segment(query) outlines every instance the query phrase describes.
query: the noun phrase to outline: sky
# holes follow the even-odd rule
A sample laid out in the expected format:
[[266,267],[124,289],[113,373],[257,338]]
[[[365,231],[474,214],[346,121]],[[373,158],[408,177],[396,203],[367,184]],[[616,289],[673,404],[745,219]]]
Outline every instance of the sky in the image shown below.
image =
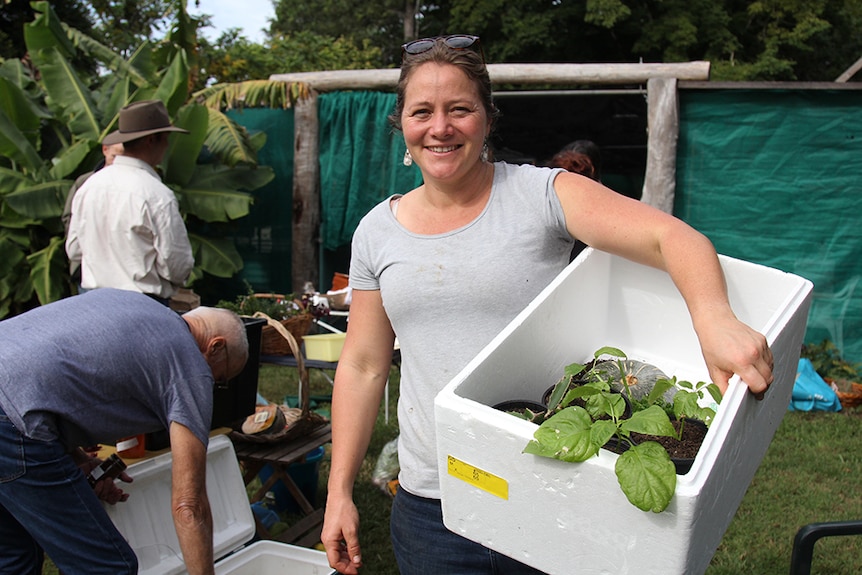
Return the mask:
[[243,28],[242,34],[254,43],[262,43],[265,37],[262,28],[268,28],[268,19],[274,18],[274,9],[272,0],[200,0],[199,7],[195,6],[194,0],[187,2],[187,7],[190,15],[208,14],[212,16],[213,27],[203,29],[199,32],[212,41],[216,40],[221,34],[231,28]]

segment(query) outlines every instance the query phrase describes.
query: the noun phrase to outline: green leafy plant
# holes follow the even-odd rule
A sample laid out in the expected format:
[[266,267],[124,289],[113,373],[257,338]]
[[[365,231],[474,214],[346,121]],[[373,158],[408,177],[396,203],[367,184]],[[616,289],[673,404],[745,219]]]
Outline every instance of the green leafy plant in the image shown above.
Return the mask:
[[[619,348],[603,347],[594,353],[593,361],[588,364],[572,363],[565,368],[565,375],[555,386],[548,401],[546,417],[524,449],[526,453],[572,462],[582,462],[599,454],[599,450],[615,437],[624,448],[615,465],[615,471],[621,489],[631,503],[644,511],[662,512],[666,508],[674,495],[676,484],[675,466],[665,448],[655,441],[636,443],[631,439],[633,433],[646,435],[681,438],[684,427],[674,428],[667,410],[657,403],[669,388],[677,388],[670,410],[677,418],[692,417],[711,422],[715,414],[714,409],[701,407],[698,402],[708,393],[718,402],[722,396],[715,385],[701,382],[696,385],[673,378],[659,380],[643,404],[628,417],[624,417],[626,402],[622,394],[630,395],[622,365],[617,372],[618,379],[609,376],[608,361],[600,361],[601,356],[610,355],[620,362],[627,358]],[[584,405],[572,405],[580,399]],[[615,383],[620,391],[614,391]]]
[[240,315],[251,316],[257,312],[261,312],[278,321],[305,314],[310,314],[316,318],[327,315],[329,310],[325,305],[314,302],[314,298],[309,294],[304,294],[298,298],[293,294],[282,295],[278,294],[262,294],[254,292],[251,285],[246,280],[247,293],[236,297],[235,301],[222,300],[217,303],[216,307],[228,309]]
[[[201,23],[188,15],[182,3],[168,37],[156,45],[146,41],[128,59],[60,21],[48,1],[32,2],[37,18],[22,25],[28,58],[0,61],[0,319],[72,294],[60,217],[67,192],[77,176],[92,169],[101,154],[99,142],[117,126],[119,109],[130,102],[153,98],[163,99],[175,125],[191,130],[188,136],[173,138],[161,166],[164,183],[174,191],[187,225],[196,263],[190,282],[208,275],[230,278],[243,267],[242,259],[227,231],[232,222],[247,215],[254,198],[251,192],[273,180],[273,168],[258,165],[257,153],[265,143],[265,133],[250,134],[218,109],[205,106],[189,96],[190,79],[194,74],[195,32]],[[94,76],[92,71],[77,65],[81,58],[95,60],[107,73]]]
[[217,303],[216,307],[228,309],[240,315],[250,316],[257,312],[261,312],[276,320],[282,320],[305,313],[293,298],[292,294],[281,297],[257,297],[252,294],[239,296],[233,301],[222,300]]
[[[677,380],[676,375],[668,379],[659,379],[644,402],[645,406],[657,405],[676,418],[682,421],[686,418],[702,420],[707,426],[711,425],[717,411],[710,406],[702,406],[701,402],[708,394],[716,404],[720,404],[722,398],[720,390],[714,383],[700,382],[696,384],[683,380]],[[668,407],[662,399],[664,392],[670,389],[675,389],[674,399]],[[640,403],[632,400],[633,405]]]
[[802,345],[801,357],[809,359],[816,372],[824,379],[839,380],[844,379],[858,381],[860,365],[850,363],[842,358],[840,351],[832,341],[826,339],[818,344],[810,343]]

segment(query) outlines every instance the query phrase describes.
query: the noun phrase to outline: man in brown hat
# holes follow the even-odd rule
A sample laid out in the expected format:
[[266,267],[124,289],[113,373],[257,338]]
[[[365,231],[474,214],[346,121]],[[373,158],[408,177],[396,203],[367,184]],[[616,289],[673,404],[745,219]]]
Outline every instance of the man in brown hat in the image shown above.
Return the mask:
[[161,163],[168,148],[170,132],[189,133],[184,129],[173,126],[163,103],[157,99],[131,103],[120,111],[118,129],[104,138],[103,145],[123,144],[124,154],[116,157],[113,164],[93,174],[81,187],[73,199],[66,249],[71,264],[81,263],[81,287],[85,290],[110,287],[144,293],[167,305],[169,299],[187,280],[195,263],[187,232],[173,192],[162,183],[156,168]]

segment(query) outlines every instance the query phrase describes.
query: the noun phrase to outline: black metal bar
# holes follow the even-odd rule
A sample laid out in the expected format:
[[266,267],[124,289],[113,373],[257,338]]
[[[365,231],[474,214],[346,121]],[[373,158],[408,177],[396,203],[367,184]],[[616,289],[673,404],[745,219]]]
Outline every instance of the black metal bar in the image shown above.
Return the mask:
[[814,545],[821,537],[855,535],[862,535],[862,520],[856,521],[814,523],[803,526],[795,536],[791,559],[790,575],[810,575],[813,556]]

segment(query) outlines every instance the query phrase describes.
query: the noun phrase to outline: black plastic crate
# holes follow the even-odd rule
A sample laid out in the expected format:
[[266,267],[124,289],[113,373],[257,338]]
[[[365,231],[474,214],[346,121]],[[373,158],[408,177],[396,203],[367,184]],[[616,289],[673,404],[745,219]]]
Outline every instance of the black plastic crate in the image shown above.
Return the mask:
[[219,427],[233,427],[239,424],[249,415],[255,412],[258,384],[262,328],[267,323],[265,319],[243,317],[249,345],[249,355],[247,363],[241,373],[222,386],[216,386],[214,390],[212,429]]

